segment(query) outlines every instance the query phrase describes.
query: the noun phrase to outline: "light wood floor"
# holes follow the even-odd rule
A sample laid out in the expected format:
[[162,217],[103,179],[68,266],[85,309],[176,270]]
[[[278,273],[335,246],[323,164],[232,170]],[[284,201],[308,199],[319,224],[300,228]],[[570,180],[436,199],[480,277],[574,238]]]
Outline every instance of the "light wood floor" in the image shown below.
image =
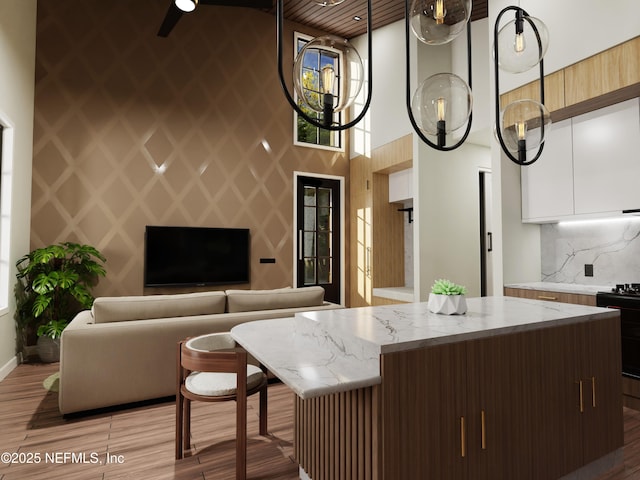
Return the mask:
[[[234,478],[235,403],[231,402],[213,405],[194,402],[192,428],[194,455],[176,462],[174,458],[174,402],[168,402],[111,411],[67,419],[62,418],[57,409],[57,394],[45,391],[42,381],[57,370],[57,365],[24,364],[18,367],[0,383],[0,452],[20,452],[25,460],[37,461],[36,454],[40,454],[40,464],[0,464],[0,480],[114,480],[118,479],[155,480],[229,480]],[[298,467],[293,461],[293,395],[285,385],[276,384],[269,387],[269,437],[258,436],[257,396],[250,399],[248,421],[249,444],[248,449],[248,476],[252,479],[298,479]],[[625,432],[624,465],[598,480],[640,480],[640,412],[625,409]],[[69,458],[65,461],[64,454],[86,454],[86,462],[93,462],[95,454],[101,464],[75,463]],[[104,463],[108,454],[121,463]],[[46,454],[59,456],[47,459]]]

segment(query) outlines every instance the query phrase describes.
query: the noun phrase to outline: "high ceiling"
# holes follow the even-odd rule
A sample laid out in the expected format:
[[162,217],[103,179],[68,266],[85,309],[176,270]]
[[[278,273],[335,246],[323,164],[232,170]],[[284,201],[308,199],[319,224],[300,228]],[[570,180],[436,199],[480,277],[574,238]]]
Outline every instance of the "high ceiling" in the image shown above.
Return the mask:
[[[366,33],[367,24],[366,20],[367,8],[367,0],[346,0],[341,4],[329,7],[318,6],[313,0],[284,0],[284,15],[286,19],[322,30],[349,39]],[[372,0],[372,24],[374,29],[393,23],[404,18],[405,6],[405,0]],[[472,21],[488,16],[488,0],[473,0]],[[358,21],[354,20],[357,15],[363,20]],[[275,8],[271,11],[275,13]]]

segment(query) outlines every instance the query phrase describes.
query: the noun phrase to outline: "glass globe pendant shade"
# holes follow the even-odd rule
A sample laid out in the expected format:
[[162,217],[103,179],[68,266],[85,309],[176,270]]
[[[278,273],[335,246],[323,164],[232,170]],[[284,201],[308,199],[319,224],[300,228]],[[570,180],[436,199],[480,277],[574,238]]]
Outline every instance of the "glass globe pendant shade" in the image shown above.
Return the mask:
[[362,60],[356,49],[348,40],[332,35],[327,35],[310,40],[297,55],[293,70],[294,87],[299,100],[306,106],[316,112],[326,112],[327,104],[330,103],[332,112],[339,112],[352,105],[364,84],[364,69]]
[[[548,30],[544,23],[537,18],[529,16],[519,17],[516,13],[516,18],[505,25],[498,31],[498,65],[502,70],[512,73],[519,73],[527,71],[537,65],[546,53],[549,43],[549,35]],[[538,35],[540,40],[538,43]]]
[[411,104],[411,109],[417,125],[423,132],[430,135],[447,134],[451,133],[466,125],[472,110],[472,93],[466,82],[457,75],[449,73],[440,73],[432,76],[423,81],[414,93]]
[[465,28],[471,14],[472,4],[471,0],[412,0],[409,13],[412,30],[416,37],[425,44],[434,45],[444,44],[449,42],[459,35]]
[[537,101],[529,99],[514,101],[505,107],[500,116],[500,132],[507,150],[515,154],[523,150],[527,151],[538,149],[546,137],[551,127],[551,115],[545,106],[541,103]]

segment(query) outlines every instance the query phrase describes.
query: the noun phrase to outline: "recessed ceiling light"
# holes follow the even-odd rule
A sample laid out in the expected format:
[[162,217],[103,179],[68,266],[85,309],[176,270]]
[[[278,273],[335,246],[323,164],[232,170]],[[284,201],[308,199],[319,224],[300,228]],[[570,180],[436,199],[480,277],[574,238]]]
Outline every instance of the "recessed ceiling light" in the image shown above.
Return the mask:
[[357,15],[356,14],[353,18],[354,21],[361,21],[362,19],[363,18]]

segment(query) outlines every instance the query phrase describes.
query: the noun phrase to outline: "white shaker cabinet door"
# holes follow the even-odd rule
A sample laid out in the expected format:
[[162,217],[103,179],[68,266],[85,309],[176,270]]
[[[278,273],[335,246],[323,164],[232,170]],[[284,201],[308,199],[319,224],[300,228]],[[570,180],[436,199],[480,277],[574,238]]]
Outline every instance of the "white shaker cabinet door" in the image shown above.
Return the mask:
[[639,99],[636,98],[573,118],[574,184],[575,214],[588,214],[606,212],[616,212],[640,208],[640,114]]
[[522,197],[522,218],[524,222],[541,222],[561,219],[574,213],[573,184],[573,163],[571,118],[552,125],[551,129],[547,135],[543,152],[539,159],[531,165],[521,167]]

